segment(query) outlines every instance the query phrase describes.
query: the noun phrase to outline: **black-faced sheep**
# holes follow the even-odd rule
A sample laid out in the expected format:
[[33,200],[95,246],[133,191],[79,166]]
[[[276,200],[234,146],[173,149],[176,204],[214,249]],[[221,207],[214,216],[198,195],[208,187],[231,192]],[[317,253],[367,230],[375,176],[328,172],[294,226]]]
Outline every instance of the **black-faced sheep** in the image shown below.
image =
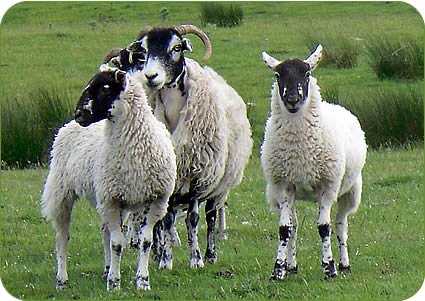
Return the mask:
[[[246,105],[234,89],[227,84],[225,80],[210,68],[203,68],[195,61],[184,57],[184,51],[192,51],[192,45],[185,35],[195,33],[205,44],[205,59],[211,55],[211,44],[205,33],[194,25],[183,25],[173,28],[153,28],[140,34],[135,43],[130,47],[132,51],[145,54],[145,61],[140,75],[157,118],[166,125],[171,134],[177,160],[177,175],[176,186],[164,224],[166,236],[174,222],[177,208],[184,206],[188,207],[186,222],[190,252],[190,268],[202,267],[204,263],[201,255],[197,237],[200,204],[205,201],[205,208],[207,224],[207,247],[205,258],[207,262],[214,263],[216,259],[214,232],[217,208],[223,208],[229,191],[240,183],[245,165],[251,153],[252,143],[250,126],[246,113]],[[172,264],[171,248],[167,238],[160,266],[171,268]]]
[[138,211],[141,217],[140,227],[137,229],[141,244],[138,251],[138,264],[136,276],[136,287],[145,290],[150,289],[148,263],[152,240],[152,229],[155,223],[165,215],[169,197],[174,189],[176,173],[176,160],[170,136],[164,125],[155,118],[148,103],[142,85],[127,75],[123,71],[103,66],[102,70],[93,77],[83,91],[75,113],[75,119],[60,128],[54,140],[49,171],[41,199],[42,215],[52,222],[56,232],[57,276],[57,289],[63,289],[68,281],[66,258],[72,209],[76,200],[84,196],[90,199],[102,218],[105,249],[105,271],[107,275],[107,289],[120,288],[120,260],[125,241],[121,228],[128,213]]
[[279,210],[279,244],[274,269],[271,277],[278,280],[283,279],[287,273],[297,271],[295,244],[297,236],[297,222],[295,206],[295,198],[315,198],[319,205],[318,228],[322,243],[322,266],[325,277],[333,277],[337,275],[334,258],[332,254],[330,238],[331,233],[330,216],[332,204],[337,201],[338,207],[336,217],[336,232],[339,243],[340,252],[339,271],[346,271],[350,269],[347,246],[348,215],[355,212],[361,202],[362,180],[362,169],[365,163],[367,148],[363,131],[356,117],[343,107],[322,101],[316,79],[310,73],[319,64],[322,48],[320,44],[306,60],[289,59],[282,62],[262,52],[264,62],[275,72],[277,79],[273,86],[271,94],[271,113],[266,125],[264,142],[262,146],[261,161],[267,186],[266,193],[269,204]]

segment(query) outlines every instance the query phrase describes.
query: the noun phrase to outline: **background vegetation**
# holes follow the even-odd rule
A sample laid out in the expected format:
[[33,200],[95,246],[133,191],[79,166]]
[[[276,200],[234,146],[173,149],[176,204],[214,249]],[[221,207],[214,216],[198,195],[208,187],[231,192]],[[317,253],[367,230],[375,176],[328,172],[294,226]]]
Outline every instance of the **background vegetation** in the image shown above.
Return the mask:
[[[0,39],[1,156],[0,253],[2,282],[13,295],[27,299],[125,299],[142,297],[146,299],[218,299],[259,298],[282,299],[403,299],[412,295],[423,281],[424,216],[423,211],[423,20],[413,7],[401,2],[237,2],[238,7],[243,9],[243,22],[234,27],[220,27],[212,22],[202,22],[200,2],[22,2],[12,7],[2,19]],[[231,193],[229,203],[229,241],[219,243],[219,262],[200,271],[189,271],[186,244],[177,249],[175,270],[170,272],[151,269],[153,291],[146,293],[134,291],[133,283],[136,255],[131,249],[124,254],[122,291],[107,293],[102,280],[102,251],[98,217],[85,201],[75,208],[69,263],[71,288],[63,292],[54,291],[55,260],[52,228],[40,219],[38,201],[47,171],[43,166],[47,161],[49,146],[57,126],[70,119],[80,93],[110,48],[126,46],[144,25],[170,26],[188,23],[198,25],[209,35],[213,45],[213,56],[207,63],[223,76],[241,95],[247,103],[255,141],[255,148],[242,185]],[[298,206],[300,223],[299,244],[300,273],[279,284],[268,280],[276,250],[277,216],[268,210],[264,200],[263,181],[258,159],[258,152],[269,107],[270,88],[274,76],[261,61],[260,52],[265,51],[281,59],[307,56],[317,42],[323,43],[328,58],[314,73],[321,87],[324,98],[332,102],[341,103],[358,115],[371,147],[365,171],[363,203],[358,213],[351,219],[350,244],[353,273],[330,282],[323,281],[319,261],[320,243],[315,225],[316,205],[300,202]],[[202,44],[193,37],[194,52],[187,55],[200,61],[203,53]],[[30,166],[41,163],[41,168],[16,170],[8,168]],[[204,249],[205,228],[201,227],[200,238]],[[183,242],[186,233],[181,222],[179,228]]]

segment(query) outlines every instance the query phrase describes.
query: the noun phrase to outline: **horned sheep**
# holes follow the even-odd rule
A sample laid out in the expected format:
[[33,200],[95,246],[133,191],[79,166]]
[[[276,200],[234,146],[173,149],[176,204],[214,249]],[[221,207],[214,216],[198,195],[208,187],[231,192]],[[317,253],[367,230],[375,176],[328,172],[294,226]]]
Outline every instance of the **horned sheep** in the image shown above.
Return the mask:
[[306,60],[294,59],[280,61],[263,52],[262,57],[267,66],[271,68],[277,78],[272,88],[271,97],[271,113],[265,127],[265,138],[261,151],[261,161],[266,183],[266,196],[269,204],[279,210],[279,240],[277,256],[271,278],[277,280],[283,279],[287,273],[297,271],[296,255],[297,221],[295,206],[295,199],[316,199],[319,205],[318,228],[322,243],[322,268],[326,278],[337,276],[337,271],[331,249],[331,206],[337,200],[336,229],[340,252],[339,270],[345,272],[350,270],[347,246],[348,216],[356,211],[361,201],[362,181],[362,169],[365,163],[367,148],[363,131],[356,117],[346,109],[340,106],[322,101],[317,81],[311,74],[320,61],[323,46],[319,45],[316,49]]
[[68,283],[67,265],[66,261],[72,208],[78,198],[87,197],[96,208],[102,219],[105,254],[105,269],[108,290],[120,287],[120,261],[125,239],[121,229],[128,213],[138,211],[142,221],[138,230],[141,243],[138,252],[138,264],[136,276],[136,287],[145,290],[150,289],[148,266],[149,254],[152,242],[152,230],[155,223],[165,215],[169,198],[174,189],[176,173],[176,160],[170,136],[164,125],[155,118],[148,103],[142,85],[122,71],[104,66],[91,80],[83,91],[75,113],[75,119],[60,128],[54,140],[49,171],[41,198],[42,215],[53,224],[56,231],[57,289],[63,289]]
[[[190,250],[190,268],[198,268],[204,265],[198,243],[197,232],[200,204],[205,202],[205,207],[207,226],[207,247],[205,258],[207,262],[214,263],[217,259],[215,250],[214,233],[217,209],[223,208],[230,190],[240,183],[243,175],[244,168],[251,153],[252,143],[250,126],[246,113],[245,103],[235,90],[220,76],[210,68],[200,66],[197,61],[184,57],[184,51],[192,51],[192,44],[184,35],[194,34],[201,39],[205,46],[204,60],[211,56],[211,44],[206,34],[194,25],[181,25],[173,28],[150,28],[141,32],[135,42],[128,47],[133,52],[146,54],[140,79],[144,86],[157,118],[165,124],[171,134],[177,160],[177,175],[176,186],[164,223],[165,237],[173,226],[178,208],[187,207],[186,223]],[[165,240],[165,247],[161,256],[160,266],[172,269],[172,260],[170,234]]]

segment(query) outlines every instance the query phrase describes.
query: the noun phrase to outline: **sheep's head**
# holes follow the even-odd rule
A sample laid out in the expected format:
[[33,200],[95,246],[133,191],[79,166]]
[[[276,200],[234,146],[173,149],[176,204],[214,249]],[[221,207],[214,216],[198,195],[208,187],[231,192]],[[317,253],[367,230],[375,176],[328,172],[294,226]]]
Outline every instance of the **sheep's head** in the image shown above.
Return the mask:
[[321,58],[322,46],[318,45],[314,51],[304,60],[296,59],[289,59],[284,61],[280,61],[272,57],[265,52],[262,53],[263,60],[267,66],[275,72],[279,89],[279,95],[285,107],[290,113],[294,113],[298,112],[308,99],[309,93],[310,72],[316,68]]
[[137,53],[143,53],[146,59],[144,63],[142,74],[142,79],[145,86],[151,89],[158,90],[166,85],[170,85],[177,82],[181,77],[184,72],[184,51],[192,51],[192,46],[190,41],[184,35],[192,33],[199,37],[203,42],[206,48],[205,52],[204,59],[208,59],[211,54],[211,45],[209,39],[203,31],[192,25],[182,25],[172,28],[150,28],[142,32],[138,37],[136,41],[129,45],[128,50]]
[[76,122],[85,127],[95,122],[111,117],[111,112],[110,112],[114,102],[125,89],[126,81],[126,72],[120,70],[116,68],[111,68],[105,65],[102,65],[99,72],[93,76],[83,91],[75,111],[75,118]]
[[126,72],[141,71],[143,67],[145,60],[145,54],[141,52],[137,52],[130,50],[131,44],[126,48],[121,49],[117,48],[111,49],[109,53],[105,57],[103,64],[107,64],[111,67],[114,67]]

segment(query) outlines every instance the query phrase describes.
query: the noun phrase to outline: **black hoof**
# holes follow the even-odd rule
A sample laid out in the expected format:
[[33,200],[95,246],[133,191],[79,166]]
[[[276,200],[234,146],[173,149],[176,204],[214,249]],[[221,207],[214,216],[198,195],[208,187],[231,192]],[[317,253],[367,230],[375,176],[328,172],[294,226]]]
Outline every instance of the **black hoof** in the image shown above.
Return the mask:
[[351,267],[350,265],[346,266],[340,263],[339,262],[338,270],[342,273],[351,273]]
[[215,264],[217,261],[217,257],[215,253],[208,250],[207,250],[205,254],[205,262],[211,264]]
[[328,262],[330,263],[326,263],[322,262],[322,265],[325,279],[328,280],[332,278],[335,278],[337,275],[336,267],[335,262],[336,261],[332,260]]
[[56,289],[59,290],[63,290],[67,288],[69,284],[68,280],[64,281],[62,281],[58,279],[56,281]]
[[286,270],[285,270],[281,268],[275,268],[272,273],[269,280],[280,281],[284,279],[286,274]]
[[296,267],[289,268],[287,272],[290,274],[298,274],[298,266],[294,266]]

